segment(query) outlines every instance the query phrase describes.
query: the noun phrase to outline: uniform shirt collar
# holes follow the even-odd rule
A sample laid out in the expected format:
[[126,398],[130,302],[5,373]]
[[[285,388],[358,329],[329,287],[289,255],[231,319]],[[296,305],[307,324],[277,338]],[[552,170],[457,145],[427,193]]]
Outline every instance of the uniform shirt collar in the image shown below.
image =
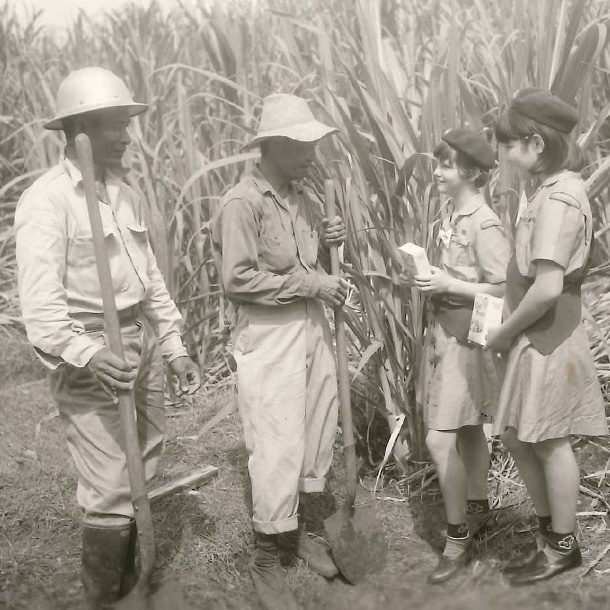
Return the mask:
[[473,214],[481,208],[484,204],[482,197],[475,197],[459,210],[457,210],[453,207],[453,203],[450,204],[450,215],[455,219],[462,216],[469,216]]
[[541,183],[540,188],[544,188],[552,186],[562,179],[568,177],[576,176],[575,172],[568,170],[562,170],[550,176],[549,176]]

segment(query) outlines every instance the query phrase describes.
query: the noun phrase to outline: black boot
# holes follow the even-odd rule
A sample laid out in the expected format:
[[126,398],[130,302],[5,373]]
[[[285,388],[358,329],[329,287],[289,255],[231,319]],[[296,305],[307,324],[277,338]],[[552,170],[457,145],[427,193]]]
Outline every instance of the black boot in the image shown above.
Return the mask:
[[121,589],[123,574],[130,538],[131,524],[127,523],[119,526],[101,526],[85,524],[83,528],[82,543],[82,569],[81,576],[87,599],[91,610],[102,610],[111,607],[112,603],[118,601],[121,597]]
[[280,546],[291,553],[302,559],[310,569],[326,578],[332,578],[338,575],[339,571],[332,558],[329,547],[322,542],[310,537],[307,532],[306,525],[308,516],[314,516],[309,513],[309,501],[306,494],[302,492],[299,495],[298,524],[298,529],[290,532],[281,533],[278,537]]
[[270,535],[256,532],[256,545],[251,564],[250,570],[255,590],[263,610],[300,610],[300,607],[290,591],[285,585],[279,557],[280,551],[277,535]]
[[331,557],[329,549],[321,543],[309,537],[305,529],[304,524],[296,530],[280,534],[279,539],[280,546],[291,553],[302,559],[311,570],[329,579],[337,576],[339,572],[337,567]]

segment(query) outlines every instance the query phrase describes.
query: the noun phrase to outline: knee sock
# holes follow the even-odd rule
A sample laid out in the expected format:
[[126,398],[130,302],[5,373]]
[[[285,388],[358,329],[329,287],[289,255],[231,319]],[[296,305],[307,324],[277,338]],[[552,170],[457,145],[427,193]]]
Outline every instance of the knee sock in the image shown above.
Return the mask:
[[482,499],[471,499],[467,500],[466,514],[470,515],[478,515],[490,512],[490,508],[488,498]]
[[547,543],[544,549],[545,553],[550,560],[555,561],[578,547],[578,543],[573,533],[558,533],[549,528],[548,532],[544,535]]

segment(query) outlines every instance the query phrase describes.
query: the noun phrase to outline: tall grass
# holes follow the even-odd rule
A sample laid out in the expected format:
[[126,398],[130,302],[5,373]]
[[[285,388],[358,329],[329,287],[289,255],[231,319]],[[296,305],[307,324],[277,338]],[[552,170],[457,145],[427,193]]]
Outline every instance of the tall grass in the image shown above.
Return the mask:
[[[0,8],[0,57],[4,72],[0,92],[0,312],[15,318],[14,259],[9,227],[16,201],[23,188],[57,159],[63,145],[60,135],[42,131],[42,120],[52,114],[54,93],[68,70],[87,65],[104,65],[126,78],[137,99],[148,101],[151,110],[134,121],[130,182],[146,199],[154,248],[173,294],[185,318],[189,345],[203,368],[221,376],[225,370],[223,306],[209,248],[208,224],[224,191],[240,177],[256,156],[240,149],[254,131],[262,97],[274,91],[292,92],[309,98],[318,117],[339,126],[340,136],[321,143],[320,162],[307,181],[312,192],[321,195],[323,179],[334,178],[349,234],[344,253],[344,268],[356,287],[348,302],[354,395],[364,444],[373,445],[367,433],[380,413],[391,427],[404,425],[394,451],[399,463],[421,458],[423,432],[413,389],[421,356],[423,304],[418,292],[398,287],[396,247],[409,239],[428,246],[430,225],[442,206],[433,187],[430,151],[445,129],[459,124],[484,129],[517,87],[548,86],[567,99],[576,99],[580,109],[579,136],[587,154],[589,183],[599,241],[598,276],[608,269],[610,164],[607,160],[610,100],[607,3],[602,0],[512,0],[429,0],[316,0],[305,3],[287,0],[267,1],[214,3],[211,10],[192,2],[164,15],[154,2],[147,10],[132,5],[94,24],[82,14],[65,39],[57,40],[33,23],[19,26],[8,4]],[[511,231],[520,186],[501,163],[486,193]],[[592,341],[604,348],[608,325],[603,323],[592,329]],[[607,350],[596,349],[601,376],[608,368]]]

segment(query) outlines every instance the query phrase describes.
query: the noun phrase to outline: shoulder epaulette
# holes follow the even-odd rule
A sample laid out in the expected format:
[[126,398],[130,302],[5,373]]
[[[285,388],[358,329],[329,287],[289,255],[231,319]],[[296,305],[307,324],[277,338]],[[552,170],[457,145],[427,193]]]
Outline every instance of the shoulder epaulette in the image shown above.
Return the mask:
[[480,228],[483,229],[487,229],[493,227],[498,227],[503,228],[503,226],[500,220],[492,218],[493,219],[488,219],[482,222],[481,221]]
[[571,194],[563,192],[554,192],[549,195],[549,199],[560,201],[572,207],[579,209],[581,208],[581,204],[579,200]]

